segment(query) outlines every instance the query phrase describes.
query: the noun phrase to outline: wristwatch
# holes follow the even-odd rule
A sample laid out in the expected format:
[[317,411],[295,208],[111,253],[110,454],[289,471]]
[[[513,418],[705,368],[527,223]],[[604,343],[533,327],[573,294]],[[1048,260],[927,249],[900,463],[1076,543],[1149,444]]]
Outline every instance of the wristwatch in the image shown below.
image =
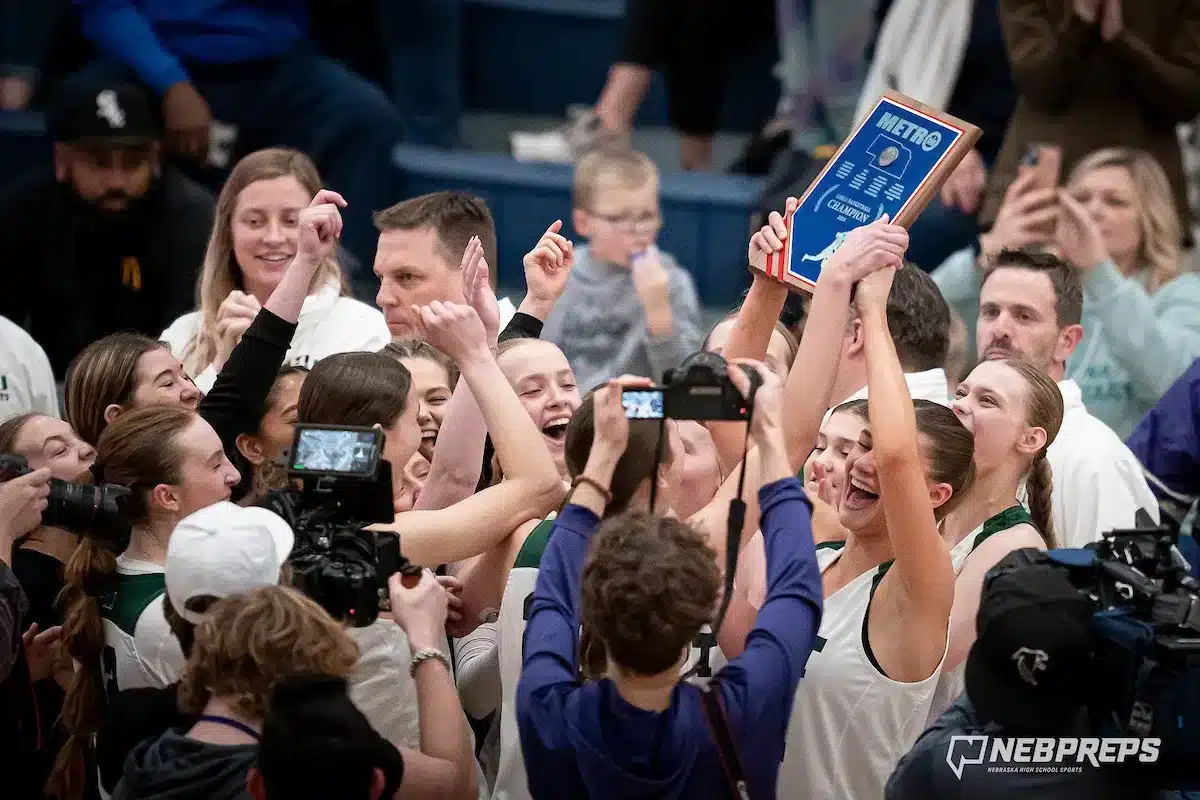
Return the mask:
[[410,676],[415,676],[415,672],[421,663],[431,659],[439,661],[450,671],[451,667],[448,657],[439,649],[426,647],[418,650],[412,654],[410,665]]

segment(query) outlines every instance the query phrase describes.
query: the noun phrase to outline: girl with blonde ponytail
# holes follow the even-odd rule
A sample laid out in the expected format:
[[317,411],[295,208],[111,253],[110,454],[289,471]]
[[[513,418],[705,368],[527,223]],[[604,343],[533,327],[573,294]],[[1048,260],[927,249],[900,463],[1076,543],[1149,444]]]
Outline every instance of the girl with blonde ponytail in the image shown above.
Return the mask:
[[[1053,548],[1057,545],[1051,514],[1052,474],[1046,454],[1061,426],[1064,410],[1063,399],[1057,384],[1044,372],[1021,360],[981,362],[957,388],[953,411],[974,436],[976,481],[943,523],[942,535],[950,549],[956,580],[946,665],[935,693],[929,719],[933,720],[962,693],[964,661],[975,639],[975,623],[984,576],[1004,555],[1024,547]],[[1017,500],[1024,483],[1027,507]]]

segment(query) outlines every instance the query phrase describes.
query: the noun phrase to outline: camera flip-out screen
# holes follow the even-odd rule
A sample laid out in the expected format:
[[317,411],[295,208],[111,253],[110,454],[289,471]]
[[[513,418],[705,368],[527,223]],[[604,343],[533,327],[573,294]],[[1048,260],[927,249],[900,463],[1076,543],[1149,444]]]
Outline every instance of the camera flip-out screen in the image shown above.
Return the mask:
[[289,472],[313,475],[328,475],[365,478],[374,477],[380,460],[383,443],[383,432],[375,428],[363,428],[305,425],[297,425]]

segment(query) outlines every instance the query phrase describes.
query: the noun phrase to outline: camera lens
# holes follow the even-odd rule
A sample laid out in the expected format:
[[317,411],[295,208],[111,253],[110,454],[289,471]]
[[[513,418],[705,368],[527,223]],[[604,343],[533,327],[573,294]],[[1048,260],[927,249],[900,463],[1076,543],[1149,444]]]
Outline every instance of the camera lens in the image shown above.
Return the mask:
[[90,535],[121,550],[128,539],[130,527],[122,512],[125,500],[131,493],[126,487],[114,485],[77,484],[51,478],[47,509],[43,516],[44,525],[65,529],[80,535]]

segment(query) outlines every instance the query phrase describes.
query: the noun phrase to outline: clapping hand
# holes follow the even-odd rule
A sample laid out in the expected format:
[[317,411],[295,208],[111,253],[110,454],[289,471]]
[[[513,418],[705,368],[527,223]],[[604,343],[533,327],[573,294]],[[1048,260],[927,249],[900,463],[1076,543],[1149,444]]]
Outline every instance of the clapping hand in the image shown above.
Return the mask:
[[1085,207],[1066,190],[1060,190],[1058,195],[1061,212],[1058,217],[1055,241],[1061,257],[1077,269],[1085,273],[1089,273],[1110,257],[1101,230]]
[[449,593],[430,570],[426,569],[422,571],[419,583],[411,589],[405,588],[400,573],[393,574],[389,579],[388,586],[393,619],[405,632],[409,640],[410,648],[414,651],[425,648],[439,649],[447,620],[449,601]]
[[524,256],[523,264],[527,286],[527,299],[521,304],[524,311],[544,321],[563,292],[574,264],[573,243],[561,234],[562,220],[556,220],[544,233],[533,250]]
[[784,249],[784,242],[788,236],[786,221],[786,217],[794,212],[800,203],[796,197],[788,197],[785,202],[785,210],[783,215],[776,211],[769,212],[767,223],[751,236],[748,251],[748,261],[751,267],[761,272],[765,270],[768,257],[772,254],[781,253]]
[[908,246],[909,239],[907,230],[901,226],[890,223],[888,215],[884,216],[878,220],[850,231],[841,245],[823,267],[821,275],[844,281],[848,285],[858,284],[868,276],[879,271],[891,273],[903,266],[903,258]]
[[490,357],[487,332],[479,315],[471,306],[435,301],[427,306],[412,306],[413,316],[417,323],[418,335],[441,352],[463,365],[482,355]]
[[464,299],[478,314],[484,326],[489,346],[495,347],[498,342],[500,314],[497,298],[491,286],[489,268],[483,253],[483,248],[478,236],[473,236],[464,251],[461,264]]
[[436,575],[437,582],[447,591],[447,621],[446,625],[447,635],[453,638],[461,638],[471,632],[478,625],[478,620],[467,620],[463,616],[464,601],[462,597],[464,586],[458,578],[450,575]]
[[339,209],[346,207],[347,202],[339,193],[322,188],[314,197],[307,208],[299,214],[299,234],[296,258],[301,259],[310,266],[315,267],[328,257],[342,232],[343,224]]
[[217,353],[213,363],[214,368],[219,372],[262,307],[254,296],[234,289],[218,307],[216,324],[217,342]]

